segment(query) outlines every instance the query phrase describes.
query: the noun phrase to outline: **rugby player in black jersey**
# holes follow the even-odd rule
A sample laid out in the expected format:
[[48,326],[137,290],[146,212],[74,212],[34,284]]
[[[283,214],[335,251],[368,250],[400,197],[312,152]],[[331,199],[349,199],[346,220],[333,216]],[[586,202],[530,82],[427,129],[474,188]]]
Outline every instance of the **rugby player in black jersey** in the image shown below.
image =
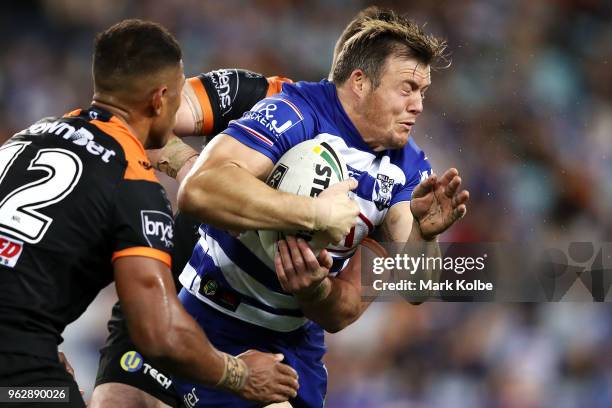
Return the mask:
[[[130,338],[122,309],[119,302],[113,307],[111,319],[108,324],[109,335],[101,353],[95,388],[90,406],[95,407],[117,406],[128,407],[141,407],[180,406],[181,400],[174,391],[170,374],[142,356],[139,349]],[[186,80],[174,130],[179,136],[196,135],[208,136],[214,135],[226,128],[229,121],[238,118],[258,101],[281,91],[282,83],[290,80],[282,77],[265,77],[260,74],[240,69],[221,69],[194,77]],[[148,152],[154,166],[180,182],[199,153],[174,136],[162,150]],[[174,245],[172,252],[172,273],[177,286],[178,276],[191,256],[194,245],[199,237],[198,228],[200,221],[179,213],[175,218]],[[136,358],[141,362],[132,368],[126,361]]]
[[[294,370],[280,362],[282,356],[249,351],[237,358],[217,351],[178,301],[170,272],[173,231],[171,208],[147,158],[144,149],[162,147],[175,123],[184,81],[180,47],[170,33],[158,24],[137,20],[126,20],[97,35],[93,60],[94,96],[91,108],[72,111],[61,118],[46,118],[15,135],[0,147],[0,334],[0,387],[69,387],[69,401],[62,406],[83,407],[84,402],[73,379],[60,362],[57,349],[65,326],[79,317],[101,289],[114,280],[131,339],[148,359],[161,368],[196,381],[230,390],[245,398],[261,401],[283,401],[294,395],[297,385]],[[133,368],[142,363],[132,358],[124,363]]]

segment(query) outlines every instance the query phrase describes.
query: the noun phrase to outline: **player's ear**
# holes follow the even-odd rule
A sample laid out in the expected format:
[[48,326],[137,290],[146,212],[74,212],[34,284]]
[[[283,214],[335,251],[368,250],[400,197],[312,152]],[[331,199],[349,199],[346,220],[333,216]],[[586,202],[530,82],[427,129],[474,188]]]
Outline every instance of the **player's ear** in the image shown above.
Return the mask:
[[355,69],[351,74],[348,80],[350,86],[352,91],[361,98],[369,92],[370,86],[370,82],[368,78],[365,74],[361,69]]
[[159,88],[154,91],[151,97],[151,106],[155,116],[160,116],[163,110],[163,106],[166,102],[165,99],[167,95],[168,90],[169,89],[165,86]]

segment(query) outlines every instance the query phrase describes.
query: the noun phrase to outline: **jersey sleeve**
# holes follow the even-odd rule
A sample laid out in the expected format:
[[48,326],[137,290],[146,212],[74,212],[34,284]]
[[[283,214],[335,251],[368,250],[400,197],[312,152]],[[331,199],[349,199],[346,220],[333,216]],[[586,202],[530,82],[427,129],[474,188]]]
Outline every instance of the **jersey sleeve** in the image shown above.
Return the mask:
[[244,144],[265,155],[276,163],[285,152],[295,145],[306,140],[311,139],[315,128],[314,116],[308,104],[295,94],[289,95],[284,92],[264,99],[256,104],[252,109],[244,114],[241,119],[232,121],[223,133],[228,134]]
[[145,180],[124,179],[117,187],[115,197],[114,230],[115,241],[113,251],[112,261],[125,256],[142,256],[156,259],[171,267],[171,252],[173,248],[174,228],[171,207],[163,188],[159,183]]
[[390,206],[402,201],[410,201],[414,190],[419,183],[424,180],[432,174],[432,169],[429,161],[425,156],[423,152],[418,161],[410,166],[409,171],[406,172],[407,177],[405,185],[400,186],[396,194],[394,194],[390,203]]
[[201,119],[198,127],[199,133],[203,135],[215,135],[227,127],[228,123],[232,120],[240,118],[244,112],[250,109],[255,103],[268,96],[278,93],[282,90],[282,84],[292,82],[288,78],[277,76],[267,78],[258,73],[240,69],[222,69],[201,74],[187,80],[191,86],[199,106],[192,109],[199,109],[197,117]]

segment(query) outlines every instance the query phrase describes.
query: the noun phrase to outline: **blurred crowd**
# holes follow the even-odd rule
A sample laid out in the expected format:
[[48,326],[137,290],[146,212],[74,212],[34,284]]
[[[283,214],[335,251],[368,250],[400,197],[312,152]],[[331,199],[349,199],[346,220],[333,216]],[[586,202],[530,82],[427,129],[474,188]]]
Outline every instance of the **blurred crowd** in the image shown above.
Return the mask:
[[[446,37],[452,56],[451,67],[434,71],[423,114],[412,133],[438,172],[457,166],[471,195],[468,216],[442,238],[448,241],[519,241],[524,242],[607,241],[612,232],[612,2],[593,0],[461,0],[442,2],[416,0],[375,3],[408,14],[435,34]],[[376,303],[352,328],[328,337],[330,383],[327,407],[503,407],[612,407],[612,312],[606,304],[479,304],[432,303],[416,307],[406,304]],[[294,1],[107,0],[25,0],[0,3],[0,142],[43,116],[58,115],[89,103],[91,95],[90,62],[94,34],[126,16],[158,20],[174,32],[183,48],[187,76],[217,68],[240,67],[272,75],[280,74],[298,80],[317,80],[327,77],[334,43],[348,20],[369,2],[336,0]],[[83,387],[91,392],[98,348],[103,340],[113,294],[109,289],[83,320],[71,326],[66,347]]]

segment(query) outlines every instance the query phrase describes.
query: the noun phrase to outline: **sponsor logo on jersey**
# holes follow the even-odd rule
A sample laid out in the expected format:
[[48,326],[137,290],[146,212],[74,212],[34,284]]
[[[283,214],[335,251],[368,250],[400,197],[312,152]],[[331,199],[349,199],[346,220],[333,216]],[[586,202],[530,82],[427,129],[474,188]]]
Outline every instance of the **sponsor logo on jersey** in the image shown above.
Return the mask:
[[173,247],[173,222],[171,217],[167,214],[163,212],[154,210],[141,210],[141,217],[143,233],[149,245],[154,248],[161,248],[159,247],[169,248]]
[[373,194],[373,201],[375,204],[377,209],[381,211],[386,208],[388,208],[391,200],[392,190],[394,183],[394,179],[392,179],[388,176],[383,174],[378,174],[375,182]]
[[131,350],[123,354],[120,360],[120,365],[124,371],[132,373],[139,371],[144,367],[143,374],[151,376],[152,378],[164,388],[167,389],[171,386],[172,380],[168,377],[160,372],[149,364],[144,362],[143,358],[138,352]]
[[124,353],[120,360],[121,367],[124,371],[131,372],[135,372],[141,369],[143,365],[143,359],[141,355],[137,352],[132,350]]
[[246,119],[250,119],[255,121],[262,125],[267,131],[277,138],[303,120],[303,116],[297,107],[291,102],[282,98],[266,98],[254,106],[250,111],[245,113],[243,117]]
[[167,389],[172,385],[172,380],[147,363],[143,363],[144,367],[143,373],[146,375],[149,375],[164,388]]
[[27,132],[31,134],[40,134],[44,133],[53,134],[60,136],[64,139],[71,142],[75,145],[83,147],[89,154],[100,157],[103,162],[109,163],[111,157],[116,155],[115,151],[106,148],[95,141],[94,136],[90,131],[82,127],[77,128],[62,120],[58,120],[53,122],[45,122],[37,123],[29,127]]
[[0,265],[7,266],[13,268],[16,264],[23,250],[24,242],[10,238],[0,234]]

